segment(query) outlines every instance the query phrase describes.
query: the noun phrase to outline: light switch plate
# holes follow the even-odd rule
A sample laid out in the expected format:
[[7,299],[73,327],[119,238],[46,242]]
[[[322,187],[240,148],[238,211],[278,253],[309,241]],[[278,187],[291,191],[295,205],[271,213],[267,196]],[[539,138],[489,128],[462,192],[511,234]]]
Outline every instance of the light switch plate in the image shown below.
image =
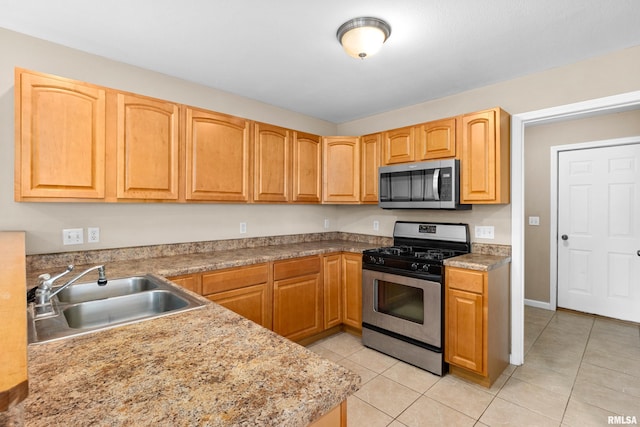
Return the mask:
[[373,230],[375,231],[379,231],[379,221],[375,220],[373,222]]
[[87,242],[90,243],[98,243],[100,239],[100,231],[99,227],[88,227],[87,230]]
[[240,225],[240,234],[246,234],[247,232],[247,223],[245,222],[241,222]]
[[475,226],[475,236],[476,238],[487,239],[494,239],[494,226]]
[[84,243],[83,238],[83,228],[76,228],[74,229],[62,229],[63,241],[63,245],[73,245],[80,244]]
[[538,226],[540,225],[540,217],[536,216],[529,216],[528,219],[528,223],[529,225]]

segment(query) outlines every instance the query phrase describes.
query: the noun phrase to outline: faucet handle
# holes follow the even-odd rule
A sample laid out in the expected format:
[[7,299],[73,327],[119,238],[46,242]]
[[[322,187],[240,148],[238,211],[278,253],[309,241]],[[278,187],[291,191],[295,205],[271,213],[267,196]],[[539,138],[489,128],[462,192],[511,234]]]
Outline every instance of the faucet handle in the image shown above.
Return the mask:
[[69,264],[71,265],[68,265],[65,271],[53,277],[52,277],[48,274],[43,274],[38,277],[42,277],[47,276],[42,283],[42,287],[48,288],[50,289],[53,285],[53,284],[56,280],[72,271],[74,268],[74,264]]

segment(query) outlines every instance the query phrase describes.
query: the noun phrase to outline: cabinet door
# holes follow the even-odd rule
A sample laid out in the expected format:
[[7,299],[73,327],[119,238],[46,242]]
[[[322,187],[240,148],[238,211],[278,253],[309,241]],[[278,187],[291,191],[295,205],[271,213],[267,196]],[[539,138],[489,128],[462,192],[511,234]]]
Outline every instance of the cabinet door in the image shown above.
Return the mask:
[[261,123],[254,123],[254,201],[273,202],[288,202],[290,198],[291,139],[290,131],[286,129]]
[[484,325],[483,304],[483,295],[455,289],[448,288],[446,295],[446,325],[447,330],[445,356],[447,362],[482,374],[484,370],[483,345],[483,329]]
[[245,202],[249,201],[250,142],[249,137],[249,122],[241,118],[198,110],[191,108],[186,108],[186,138],[185,142],[186,160],[186,200],[230,201]]
[[320,333],[323,329],[322,283],[320,274],[314,274],[274,282],[273,295],[273,331],[294,341],[299,340]]
[[200,275],[198,274],[190,274],[184,275],[179,276],[169,277],[167,279],[184,288],[199,294],[203,293],[201,287]]
[[378,169],[380,165],[380,142],[383,134],[378,133],[361,137],[361,184],[360,201],[365,203],[378,204],[379,195],[378,191],[379,181]]
[[383,137],[383,160],[385,165],[400,163],[410,162],[414,160],[414,152],[415,148],[414,144],[415,136],[415,128],[412,126],[392,130],[384,132]]
[[324,303],[324,330],[342,324],[343,307],[342,309],[343,292],[341,268],[342,258],[341,254],[331,254],[323,257]]
[[362,255],[354,253],[344,253],[342,256],[342,267],[343,297],[344,302],[343,309],[343,323],[358,330],[362,330]]
[[509,115],[497,108],[495,109],[464,115],[462,128],[461,179],[461,203],[509,203],[510,174],[509,141]]
[[271,313],[270,294],[267,283],[263,284],[245,287],[238,289],[216,293],[207,296],[207,298],[221,305],[266,328],[271,329]]
[[360,197],[359,193],[360,185],[360,168],[359,137],[324,137],[323,150],[324,155],[323,164],[323,172],[324,182],[323,201],[330,203],[359,203]]
[[451,118],[422,124],[418,129],[416,156],[417,161],[455,157],[456,155],[456,118]]
[[101,199],[105,197],[105,181],[106,93],[103,89],[70,80],[48,76],[17,69],[15,86],[16,142],[15,197],[16,201],[40,198],[64,198]]
[[117,151],[117,198],[122,199],[143,199],[178,200],[178,165],[179,148],[178,105],[171,103],[128,94],[117,94],[117,123],[116,127]]
[[322,173],[322,145],[320,136],[302,133],[298,132],[294,132],[293,145],[293,163],[292,174],[293,192],[292,197],[294,202],[315,203],[321,203]]

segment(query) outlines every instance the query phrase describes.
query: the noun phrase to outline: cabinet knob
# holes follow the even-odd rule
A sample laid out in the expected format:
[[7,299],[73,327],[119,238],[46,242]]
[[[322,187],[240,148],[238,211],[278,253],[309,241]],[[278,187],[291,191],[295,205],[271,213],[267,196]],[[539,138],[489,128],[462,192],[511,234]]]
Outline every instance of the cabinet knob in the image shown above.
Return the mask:
[[561,236],[561,239],[565,241],[568,240],[568,235],[564,234]]

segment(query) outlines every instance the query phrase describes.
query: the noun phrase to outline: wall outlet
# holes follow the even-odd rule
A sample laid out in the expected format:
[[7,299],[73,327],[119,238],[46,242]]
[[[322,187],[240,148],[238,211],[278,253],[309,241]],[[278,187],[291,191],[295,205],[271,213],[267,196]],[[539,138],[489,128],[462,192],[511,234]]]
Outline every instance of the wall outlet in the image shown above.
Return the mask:
[[100,229],[97,227],[88,227],[87,230],[87,242],[90,243],[98,243],[100,239]]
[[328,229],[330,227],[330,223],[329,219],[324,219],[324,229]]
[[63,241],[63,245],[71,245],[80,244],[84,243],[83,238],[83,228],[77,228],[75,229],[62,229]]
[[373,230],[375,231],[379,231],[379,221],[375,220],[373,222]]
[[247,223],[245,222],[241,222],[240,225],[240,234],[246,234],[247,232]]
[[528,223],[529,225],[538,226],[540,225],[540,217],[536,216],[529,216],[528,219]]
[[476,238],[487,239],[494,239],[494,226],[475,226],[475,236]]

